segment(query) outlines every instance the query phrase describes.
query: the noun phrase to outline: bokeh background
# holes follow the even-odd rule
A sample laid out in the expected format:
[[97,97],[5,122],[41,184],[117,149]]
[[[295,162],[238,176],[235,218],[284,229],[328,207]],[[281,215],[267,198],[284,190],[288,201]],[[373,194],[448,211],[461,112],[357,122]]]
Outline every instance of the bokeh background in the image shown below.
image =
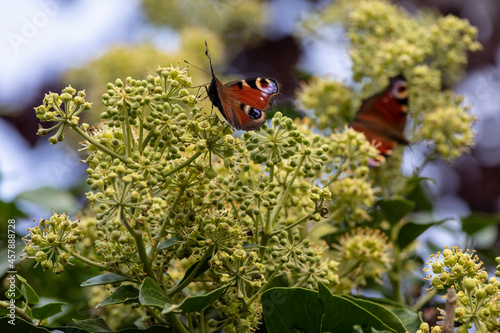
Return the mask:
[[[144,78],[147,72],[154,72],[157,67],[185,60],[208,71],[208,62],[204,54],[204,41],[208,42],[215,69],[224,80],[265,75],[282,81],[284,92],[274,107],[291,116],[313,115],[305,110],[297,110],[293,99],[301,81],[316,75],[327,75],[350,82],[351,74],[348,43],[340,26],[321,32],[321,38],[305,37],[300,31],[300,21],[310,13],[319,10],[330,1],[298,0],[247,1],[243,0],[106,0],[25,0],[3,2],[0,6],[0,190],[1,243],[6,244],[6,219],[15,218],[20,235],[33,224],[32,219],[47,218],[55,211],[76,214],[85,206],[85,165],[79,161],[85,155],[75,149],[79,139],[70,137],[61,144],[50,146],[47,139],[35,136],[39,123],[33,108],[40,105],[45,93],[50,91],[59,92],[67,85],[86,90],[89,101],[94,103],[94,112],[85,121],[95,125],[98,121],[100,99],[107,83],[118,77]],[[483,51],[471,53],[466,73],[454,89],[465,96],[478,120],[475,124],[476,146],[452,165],[439,161],[432,162],[424,169],[422,175],[436,179],[428,187],[434,206],[435,219],[451,218],[441,228],[434,228],[424,235],[424,241],[440,249],[445,245],[475,248],[493,256],[500,252],[500,241],[497,224],[490,224],[472,236],[462,233],[460,219],[472,213],[483,214],[487,220],[497,219],[500,208],[500,18],[500,3],[496,0],[419,0],[398,2],[411,13],[424,9],[468,19],[479,31],[478,39],[483,45]],[[419,161],[419,146],[406,147],[403,168],[408,174]],[[209,76],[199,70],[194,85],[209,83]],[[0,265],[2,275],[6,272],[5,259]]]

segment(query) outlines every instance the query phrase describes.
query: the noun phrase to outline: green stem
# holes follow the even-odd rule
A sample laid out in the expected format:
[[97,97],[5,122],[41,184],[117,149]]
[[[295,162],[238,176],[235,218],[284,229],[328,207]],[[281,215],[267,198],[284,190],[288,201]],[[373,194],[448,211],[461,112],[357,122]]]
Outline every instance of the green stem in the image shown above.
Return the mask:
[[284,227],[284,228],[275,231],[270,234],[271,237],[275,235],[277,235],[282,231],[291,229],[307,220],[317,212],[319,212],[315,209],[314,211],[310,213],[305,215],[301,218],[295,222],[291,224]]
[[412,307],[413,310],[417,312],[428,302],[436,295],[431,293],[427,293],[423,295],[422,295]]
[[120,155],[104,146],[96,141],[87,134],[87,133],[77,126],[71,126],[72,130],[73,129],[81,136],[87,141],[102,151],[113,157],[118,159],[124,163],[126,163],[126,157]]
[[165,174],[164,177],[166,177],[178,171],[187,166],[192,162],[199,156],[202,154],[202,153],[198,151],[194,154],[188,159],[187,160]]
[[80,261],[91,266],[93,266],[101,270],[106,270],[108,269],[106,265],[101,264],[92,260],[82,256],[75,252],[69,249],[64,245],[60,243],[59,248],[65,251]]
[[156,253],[156,250],[164,234],[164,232],[166,228],[169,223],[169,219],[173,217],[175,209],[183,194],[184,194],[185,188],[184,186],[181,186],[177,195],[171,207],[169,212],[165,218],[156,237],[155,238],[151,249],[149,255],[150,260],[153,261],[155,257]]
[[403,303],[404,296],[401,283],[401,277],[403,273],[403,263],[401,259],[401,255],[402,249],[397,245],[397,241],[399,233],[401,229],[404,224],[403,220],[393,226],[391,233],[391,240],[393,244],[393,257],[394,259],[393,270],[389,276],[390,281],[393,289],[394,300],[400,303]]
[[284,204],[288,198],[290,192],[293,186],[294,182],[296,178],[300,172],[301,167],[305,160],[306,155],[302,155],[295,169],[295,171],[286,188],[285,192],[281,195],[277,204],[274,208],[269,221],[268,219],[265,229],[265,234],[269,235],[275,223]]
[[179,319],[175,313],[171,312],[166,315],[166,316],[170,323],[175,329],[176,331],[174,332],[185,333],[189,333],[189,332],[182,323]]
[[187,277],[179,284],[175,287],[170,290],[167,294],[170,297],[174,295],[178,292],[182,290],[192,281],[203,264],[212,254],[214,247],[215,246],[210,246],[207,250],[203,256],[199,261],[193,270],[188,277]]
[[[17,316],[25,320],[30,323],[33,323],[32,319],[20,308],[16,306],[15,308],[15,312]],[[10,302],[0,301],[0,308],[7,308],[9,305],[10,307]]]
[[125,215],[123,208],[122,207],[120,214],[120,220],[121,222],[133,237],[135,241],[138,254],[140,259],[144,266],[144,272],[149,276],[156,281],[156,278],[151,266],[151,263],[147,254],[142,237],[142,233],[139,231],[134,229],[130,223],[126,220]]

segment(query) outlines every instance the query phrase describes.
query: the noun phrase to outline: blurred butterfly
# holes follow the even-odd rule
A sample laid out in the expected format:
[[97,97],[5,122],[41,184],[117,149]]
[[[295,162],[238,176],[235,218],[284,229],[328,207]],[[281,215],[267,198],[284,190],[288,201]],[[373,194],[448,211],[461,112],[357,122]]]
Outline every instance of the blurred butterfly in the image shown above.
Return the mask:
[[246,131],[255,130],[259,130],[261,126],[266,120],[266,116],[265,112],[271,109],[272,103],[281,91],[281,84],[275,79],[263,77],[243,79],[234,81],[224,84],[215,76],[208,49],[206,41],[206,54],[209,60],[211,70],[212,78],[211,82],[207,90],[207,94],[213,105],[217,107],[220,112],[230,125],[237,129]]
[[403,133],[406,121],[408,109],[408,83],[403,75],[398,75],[390,80],[389,86],[381,92],[363,100],[362,104],[350,126],[357,131],[364,133],[368,141],[379,150],[383,161],[383,156],[389,156],[397,145],[401,144],[405,145],[409,144]]

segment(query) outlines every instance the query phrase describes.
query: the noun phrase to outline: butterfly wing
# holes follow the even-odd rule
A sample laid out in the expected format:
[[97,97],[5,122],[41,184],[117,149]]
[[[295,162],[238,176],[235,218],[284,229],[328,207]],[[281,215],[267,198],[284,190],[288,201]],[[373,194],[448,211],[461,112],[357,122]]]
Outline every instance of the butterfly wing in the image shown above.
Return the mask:
[[390,155],[397,144],[409,144],[403,133],[408,111],[408,84],[405,78],[401,75],[392,79],[388,87],[383,91],[363,101],[361,106],[356,115],[354,121],[350,124],[356,131],[363,132],[369,141],[384,155]]
[[247,131],[252,130],[258,130],[265,121],[266,117],[265,112],[270,109],[274,100],[281,91],[281,86],[279,82],[270,78],[256,78],[239,80],[228,83],[224,85],[214,76],[211,84],[208,90],[209,96],[213,103],[220,111],[228,122],[235,128]]

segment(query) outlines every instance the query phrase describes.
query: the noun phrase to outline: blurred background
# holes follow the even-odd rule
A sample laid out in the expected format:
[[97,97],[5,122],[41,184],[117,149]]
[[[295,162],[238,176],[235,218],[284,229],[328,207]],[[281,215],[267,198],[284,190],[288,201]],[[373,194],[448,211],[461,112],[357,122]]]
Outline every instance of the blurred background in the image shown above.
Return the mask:
[[[98,1],[86,0],[25,0],[0,4],[0,205],[1,221],[16,217],[18,231],[22,236],[27,228],[33,225],[32,219],[47,218],[55,211],[76,214],[85,205],[85,165],[79,161],[85,155],[75,149],[79,139],[70,137],[61,144],[50,146],[47,139],[35,136],[39,123],[33,108],[41,104],[44,94],[50,91],[59,92],[69,84],[78,90],[86,89],[88,101],[94,103],[94,113],[83,121],[97,125],[101,97],[108,81],[129,76],[139,79],[158,67],[185,60],[208,71],[208,62],[204,54],[204,41],[208,42],[215,69],[222,80],[265,75],[281,80],[285,91],[274,107],[291,116],[304,115],[304,110],[295,110],[292,101],[301,80],[317,75],[328,75],[350,83],[351,74],[348,44],[341,27],[332,27],[322,33],[323,38],[309,38],[300,35],[300,21],[311,11],[318,10],[330,1],[310,0],[278,0],[256,1],[234,0],[119,0]],[[416,0],[398,2],[411,13],[425,8],[467,19],[479,30],[479,38],[484,50],[470,54],[467,72],[454,89],[465,96],[478,120],[474,126],[476,145],[469,154],[461,157],[452,166],[438,160],[425,167],[422,175],[437,180],[430,188],[436,218],[458,218],[446,224],[438,237],[429,236],[436,247],[447,245],[470,246],[495,255],[500,247],[496,223],[490,223],[491,219],[497,220],[500,209],[500,7],[498,0]],[[488,226],[472,237],[463,236],[459,219],[472,213],[483,215]],[[416,155],[406,147],[404,168],[411,169]],[[201,71],[196,73],[195,85],[207,84],[211,78]],[[3,243],[6,238],[6,226],[4,222],[0,226]],[[0,265],[3,275],[6,267]]]

